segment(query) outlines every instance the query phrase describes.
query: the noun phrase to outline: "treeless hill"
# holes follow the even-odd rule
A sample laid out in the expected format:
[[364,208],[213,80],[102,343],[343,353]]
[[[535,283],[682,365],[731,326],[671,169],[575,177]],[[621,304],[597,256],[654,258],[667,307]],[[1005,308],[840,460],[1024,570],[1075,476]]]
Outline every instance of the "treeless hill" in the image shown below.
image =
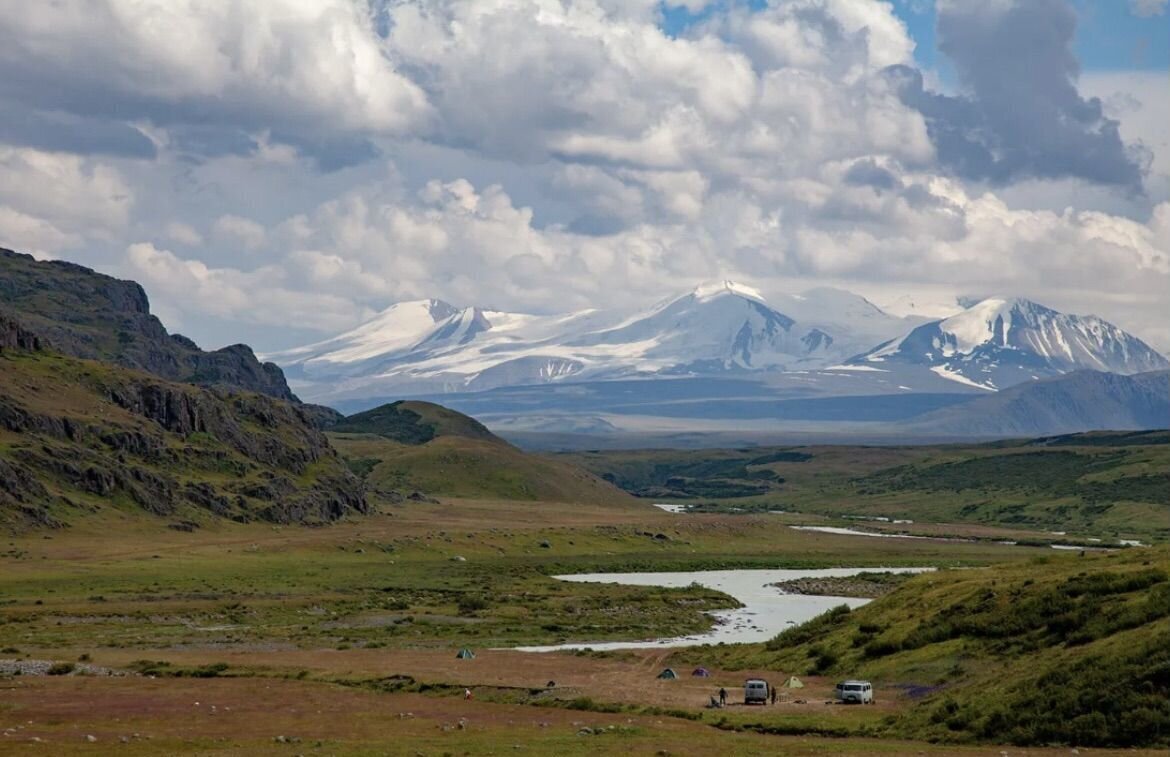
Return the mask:
[[571,463],[523,452],[496,436],[475,419],[436,404],[417,401],[400,401],[350,416],[331,428],[329,437],[346,458],[352,470],[365,477],[369,491],[391,501],[415,494],[476,499],[570,502],[639,506],[637,500],[613,485]]
[[330,431],[350,433],[372,434],[409,445],[423,444],[436,438],[449,436],[488,441],[503,444],[507,444],[475,419],[437,404],[422,401],[404,400],[384,405],[346,417],[331,427]]

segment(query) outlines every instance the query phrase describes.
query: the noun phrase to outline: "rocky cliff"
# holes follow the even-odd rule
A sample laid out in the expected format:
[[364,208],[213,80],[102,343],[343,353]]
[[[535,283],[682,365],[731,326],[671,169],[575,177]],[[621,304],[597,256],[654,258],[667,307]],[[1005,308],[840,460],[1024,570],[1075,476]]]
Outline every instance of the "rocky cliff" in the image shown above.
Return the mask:
[[151,314],[147,295],[138,283],[116,279],[76,264],[60,261],[38,261],[30,256],[0,248],[0,308],[5,316],[48,341],[59,353],[81,358],[107,361],[174,381],[247,390],[286,400],[295,400],[279,367],[271,363],[261,363],[247,345],[234,345],[213,351],[204,351],[188,338],[169,334],[158,318]]
[[10,317],[0,317],[0,521],[16,527],[27,525],[62,526],[82,513],[110,508],[131,508],[174,519],[185,528],[211,517],[291,523],[321,523],[368,510],[362,483],[351,473],[314,423],[313,409],[257,393],[177,383],[115,365],[65,356],[46,349],[46,340]]

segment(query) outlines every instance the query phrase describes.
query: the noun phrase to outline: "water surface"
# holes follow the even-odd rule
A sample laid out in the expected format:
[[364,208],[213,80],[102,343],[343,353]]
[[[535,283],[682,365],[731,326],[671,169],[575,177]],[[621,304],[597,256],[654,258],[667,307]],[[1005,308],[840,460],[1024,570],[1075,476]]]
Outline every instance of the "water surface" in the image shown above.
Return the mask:
[[519,647],[520,651],[542,652],[588,648],[596,650],[615,650],[654,647],[679,647],[706,644],[764,642],[790,626],[802,623],[838,605],[846,604],[853,608],[866,604],[869,599],[785,594],[770,584],[799,578],[818,577],[847,577],[863,572],[896,572],[915,573],[933,570],[933,568],[838,568],[813,570],[751,569],[677,572],[613,573],[580,574],[556,576],[559,580],[595,583],[617,583],[629,585],[681,588],[694,583],[732,595],[743,604],[743,608],[710,612],[716,623],[715,627],[706,633],[672,638],[612,642],[580,642],[543,646]]

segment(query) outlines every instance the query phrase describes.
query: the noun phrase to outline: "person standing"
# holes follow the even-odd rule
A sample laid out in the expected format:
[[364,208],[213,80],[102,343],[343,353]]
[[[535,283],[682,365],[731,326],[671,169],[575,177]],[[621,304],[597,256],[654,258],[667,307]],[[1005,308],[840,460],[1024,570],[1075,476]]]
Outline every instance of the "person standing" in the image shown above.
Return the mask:
[[777,701],[777,693],[776,688],[769,683],[770,696],[772,705],[775,705]]
[[719,699],[721,707],[726,706],[727,698],[727,693],[725,688],[721,688],[719,692]]

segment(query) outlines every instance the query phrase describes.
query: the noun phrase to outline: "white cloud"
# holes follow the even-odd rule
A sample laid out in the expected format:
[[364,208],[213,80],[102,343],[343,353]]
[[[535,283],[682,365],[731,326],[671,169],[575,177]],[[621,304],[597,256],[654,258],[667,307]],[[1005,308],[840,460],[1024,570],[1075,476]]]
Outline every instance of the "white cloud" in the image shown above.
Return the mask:
[[1020,294],[1073,310],[1094,310],[1170,347],[1165,314],[1170,190],[1158,189],[1169,158],[1161,80],[1094,76],[1081,80],[1085,95],[1100,94],[1127,141],[1140,140],[1154,155],[1146,199],[1088,183],[1014,182],[993,191],[946,176],[922,113],[905,105],[884,67],[913,63],[914,41],[888,3],[875,0],[793,0],[753,10],[747,4],[676,0],[705,18],[673,39],[657,26],[663,6],[654,0],[482,0],[165,2],[161,0],[62,1],[0,7],[0,29],[12,43],[0,51],[0,98],[18,98],[28,107],[69,111],[76,119],[126,120],[155,147],[151,159],[103,159],[0,145],[0,235],[48,255],[75,249],[142,279],[160,307],[209,332],[199,339],[235,338],[230,322],[266,325],[275,343],[291,323],[329,334],[398,299],[438,296],[456,303],[542,311],[647,302],[711,276],[741,276],[775,291],[823,283],[891,293],[1001,291]]
[[33,255],[41,259],[53,257],[54,253],[80,245],[82,239],[77,235],[64,232],[43,219],[34,217],[4,205],[0,205],[0,245]]
[[26,99],[51,106],[81,102],[86,110],[131,112],[144,119],[170,123],[186,118],[206,123],[255,125],[278,122],[285,129],[322,133],[345,131],[402,132],[418,126],[428,115],[425,94],[408,78],[399,73],[381,47],[370,16],[360,3],[343,0],[244,0],[240,2],[174,2],[170,0],[63,0],[51,3],[6,3],[0,6],[0,27],[7,42],[0,51],[0,67],[34,87],[43,82],[53,89],[21,92]]
[[88,240],[110,240],[125,230],[133,204],[132,193],[117,170],[107,165],[75,155],[0,146],[0,245],[31,253],[41,257],[51,257],[66,250],[79,248]]
[[[768,211],[770,203],[737,191],[711,193],[685,213],[601,235],[578,233],[559,226],[536,227],[532,208],[518,206],[501,186],[476,187],[466,180],[428,183],[416,196],[403,195],[393,179],[362,185],[304,215],[294,216],[266,233],[276,258],[252,272],[232,271],[229,281],[249,281],[261,292],[278,285],[286,300],[311,293],[353,306],[333,309],[330,318],[314,319],[302,304],[294,306],[319,330],[392,301],[437,296],[458,303],[547,312],[592,306],[628,306],[649,302],[711,276],[741,276],[771,291],[791,291],[795,282],[825,281],[871,291],[875,282],[895,282],[893,292],[947,289],[954,293],[987,292],[1029,296],[1062,308],[1114,318],[1152,339],[1170,341],[1159,317],[1170,283],[1167,236],[1170,231],[1170,203],[1158,206],[1149,224],[1094,211],[1013,210],[992,192],[970,195],[957,181],[904,171],[887,162],[882,185],[848,183],[849,165],[828,165],[819,178],[827,192],[780,187],[787,200],[782,212]],[[687,179],[670,174],[636,175],[639,202],[658,193],[653,184],[687,186]],[[575,178],[585,186],[609,191],[609,174],[587,172]],[[188,277],[221,281],[224,274],[193,267]],[[151,280],[185,278],[171,272]],[[1125,293],[1113,299],[1101,292]]]
[[174,221],[166,225],[165,231],[165,235],[170,239],[186,246],[198,246],[203,244],[203,238],[201,234],[188,224],[182,222]]
[[247,249],[254,250],[264,243],[266,234],[264,227],[255,221],[234,214],[226,214],[217,219],[213,227],[213,231],[218,238],[228,245],[241,245]]
[[179,312],[238,320],[247,323],[287,327],[303,320],[325,331],[344,328],[368,314],[345,298],[332,295],[292,290],[282,286],[284,272],[277,267],[267,266],[246,272],[236,269],[211,267],[198,260],[183,259],[169,250],[160,249],[149,243],[134,243],[127,248],[124,261],[128,270],[151,291],[164,294],[168,308]]
[[1129,4],[1132,13],[1137,16],[1142,17],[1150,17],[1164,15],[1167,4],[1167,0],[1130,0]]

